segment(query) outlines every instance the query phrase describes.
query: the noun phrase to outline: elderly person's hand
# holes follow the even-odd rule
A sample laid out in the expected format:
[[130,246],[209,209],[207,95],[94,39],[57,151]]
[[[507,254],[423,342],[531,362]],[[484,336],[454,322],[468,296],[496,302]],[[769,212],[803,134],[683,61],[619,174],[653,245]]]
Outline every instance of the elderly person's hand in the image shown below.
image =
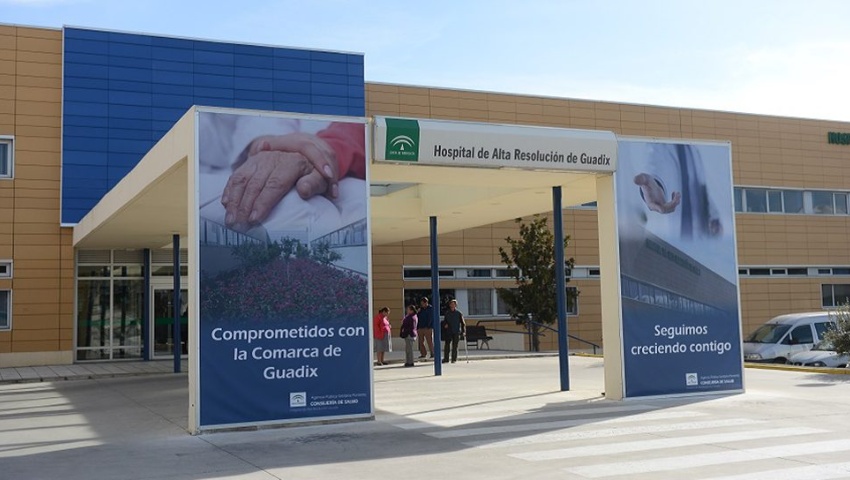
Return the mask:
[[336,196],[337,167],[336,158],[325,142],[313,135],[297,133],[287,135],[257,138],[246,150],[243,157],[237,162],[222,194],[221,201],[226,210],[225,223],[227,227],[245,231],[264,221],[281,199],[294,188],[302,198],[308,199],[316,195],[327,194],[332,197]]
[[257,154],[261,151],[275,151],[296,152],[301,154],[309,160],[320,176],[327,180],[329,187],[326,193],[330,198],[336,198],[338,194],[339,169],[335,153],[325,140],[314,134],[302,133],[292,133],[284,135],[263,136],[257,138],[248,146],[247,151],[248,156]]

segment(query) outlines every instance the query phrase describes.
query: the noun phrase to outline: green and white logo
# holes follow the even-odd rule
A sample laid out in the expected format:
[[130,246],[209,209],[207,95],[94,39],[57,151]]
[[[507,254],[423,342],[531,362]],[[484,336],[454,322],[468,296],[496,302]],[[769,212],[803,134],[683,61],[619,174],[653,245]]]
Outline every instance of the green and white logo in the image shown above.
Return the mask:
[[420,128],[417,120],[385,118],[387,129],[386,142],[386,153],[385,158],[388,160],[407,161],[418,162],[419,150]]

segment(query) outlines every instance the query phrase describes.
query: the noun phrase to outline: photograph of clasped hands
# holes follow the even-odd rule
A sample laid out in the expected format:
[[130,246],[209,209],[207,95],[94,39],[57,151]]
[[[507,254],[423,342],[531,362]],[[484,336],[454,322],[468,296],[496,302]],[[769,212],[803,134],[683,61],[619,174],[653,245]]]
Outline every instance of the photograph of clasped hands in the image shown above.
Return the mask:
[[334,122],[273,116],[201,112],[199,122],[200,212],[201,217],[232,230],[268,241],[279,241],[287,236],[306,243],[365,218],[367,194],[365,180],[365,125],[361,123]]

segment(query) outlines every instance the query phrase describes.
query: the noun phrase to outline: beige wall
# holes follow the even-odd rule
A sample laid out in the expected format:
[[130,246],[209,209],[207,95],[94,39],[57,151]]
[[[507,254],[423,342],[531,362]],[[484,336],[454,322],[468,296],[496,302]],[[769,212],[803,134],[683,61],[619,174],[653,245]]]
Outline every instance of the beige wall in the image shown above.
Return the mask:
[[13,135],[15,143],[14,180],[0,180],[0,259],[12,259],[14,264],[14,279],[0,281],[0,288],[11,288],[13,293],[12,330],[0,332],[0,367],[54,363],[68,363],[72,362],[73,322],[74,263],[70,229],[60,228],[61,68],[61,31],[0,25],[0,135]]
[[[0,135],[15,136],[15,179],[0,181],[0,260],[14,260],[14,279],[0,281],[0,287],[13,289],[13,330],[0,332],[0,366],[72,362],[74,286],[74,264],[70,229],[60,228],[61,31],[0,25]],[[850,186],[850,146],[827,144],[827,131],[850,132],[850,123],[797,119],[600,102],[378,84],[366,84],[367,114],[611,130],[622,135],[732,141],[735,185],[846,189]],[[850,265],[850,249],[846,248],[850,217],[831,217],[737,214],[739,261],[742,265]],[[845,283],[839,278],[823,278],[796,278],[742,279],[741,284],[743,327],[745,333],[771,316],[788,311],[819,310],[821,283]],[[403,265],[429,265],[428,241],[423,238],[373,249],[374,304],[393,307],[396,328],[400,319],[403,288],[427,288],[427,282],[402,282]],[[516,225],[510,221],[440,236],[440,263],[444,265],[500,265],[497,249],[507,235],[516,235]],[[565,229],[573,238],[567,253],[580,265],[598,265],[596,211],[570,210],[565,213]],[[600,344],[599,282],[591,279],[572,282],[580,288],[579,317],[570,319],[570,333]],[[464,288],[483,284],[445,281],[443,288]],[[544,348],[555,348],[554,338],[544,340]],[[587,348],[573,341],[570,348]]]
[[[828,131],[850,132],[850,123],[788,118],[624,104],[380,84],[366,84],[366,114],[609,130],[621,135],[730,141],[732,145],[734,185],[850,190],[850,146],[827,144]],[[833,217],[750,214],[736,214],[739,265],[813,266],[850,265],[850,216]],[[821,283],[850,283],[850,277],[822,278],[744,278],[741,282],[742,328],[745,334],[774,315],[795,311],[821,310]],[[377,304],[400,310],[403,288],[428,288],[427,282],[402,282],[401,275],[403,265],[429,265],[427,238],[374,248],[375,274],[374,297]],[[511,221],[439,237],[440,265],[500,265],[496,250],[506,236],[517,233]],[[567,255],[574,257],[577,265],[599,265],[596,211],[567,210],[564,219],[566,232],[573,238]],[[578,317],[570,319],[570,333],[595,343],[602,343],[598,280],[572,281],[580,290]],[[580,343],[572,342],[571,349],[586,349]],[[443,280],[443,289],[456,285]],[[552,338],[544,346],[557,347]]]

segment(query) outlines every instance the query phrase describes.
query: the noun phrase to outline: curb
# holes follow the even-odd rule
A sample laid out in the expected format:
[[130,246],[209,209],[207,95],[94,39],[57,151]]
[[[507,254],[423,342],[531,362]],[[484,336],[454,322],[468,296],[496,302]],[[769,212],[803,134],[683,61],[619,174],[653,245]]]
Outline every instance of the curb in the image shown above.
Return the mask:
[[[159,372],[153,371],[151,372],[139,372],[117,373],[89,374],[72,375],[51,377],[31,377],[25,378],[0,380],[0,385],[37,383],[43,383],[65,381],[94,380],[106,378],[114,378],[133,377],[159,375],[174,375],[174,372]],[[181,372],[180,375],[186,375],[188,372]]]

